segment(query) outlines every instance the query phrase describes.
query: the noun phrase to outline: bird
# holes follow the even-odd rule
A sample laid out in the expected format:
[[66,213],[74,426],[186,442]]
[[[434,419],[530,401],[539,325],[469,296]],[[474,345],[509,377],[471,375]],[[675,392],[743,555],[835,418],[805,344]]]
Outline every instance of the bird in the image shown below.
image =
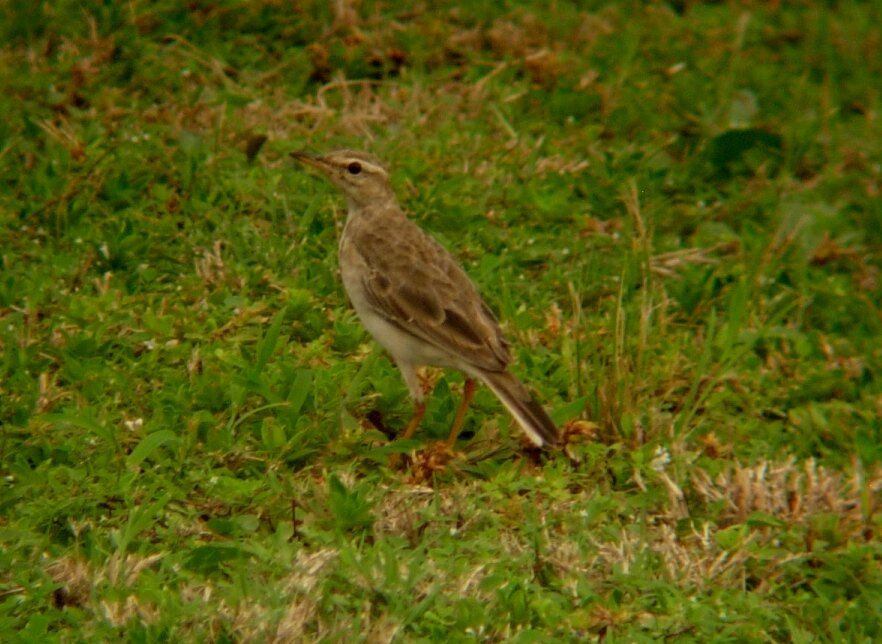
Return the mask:
[[478,381],[487,386],[503,404],[532,443],[547,449],[561,445],[561,432],[531,392],[509,369],[512,358],[509,345],[494,314],[480,295],[479,290],[448,250],[405,215],[398,202],[386,168],[372,153],[345,149],[323,154],[295,151],[290,156],[328,178],[345,195],[348,206],[347,218],[339,242],[339,267],[344,288],[360,321],[377,342],[385,348],[402,375],[414,405],[414,414],[400,435],[406,439],[412,436],[426,412],[425,394],[416,369],[427,366],[458,370],[465,375],[462,399],[458,407],[445,446],[453,450]]

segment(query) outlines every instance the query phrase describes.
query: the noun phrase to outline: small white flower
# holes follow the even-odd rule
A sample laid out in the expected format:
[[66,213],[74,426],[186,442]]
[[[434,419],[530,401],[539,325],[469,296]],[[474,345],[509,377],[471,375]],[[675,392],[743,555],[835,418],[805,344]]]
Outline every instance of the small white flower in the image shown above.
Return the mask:
[[671,458],[670,454],[666,448],[662,446],[658,446],[655,451],[654,457],[650,465],[652,469],[658,472],[664,471],[667,465],[671,463]]

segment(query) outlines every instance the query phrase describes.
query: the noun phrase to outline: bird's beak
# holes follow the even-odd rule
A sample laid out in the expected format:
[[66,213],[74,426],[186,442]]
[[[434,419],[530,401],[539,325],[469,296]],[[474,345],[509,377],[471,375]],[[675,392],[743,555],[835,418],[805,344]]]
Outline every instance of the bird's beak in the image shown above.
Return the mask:
[[290,153],[291,157],[298,161],[321,170],[327,171],[329,168],[329,164],[324,158],[319,155],[309,153],[302,151],[295,151]]

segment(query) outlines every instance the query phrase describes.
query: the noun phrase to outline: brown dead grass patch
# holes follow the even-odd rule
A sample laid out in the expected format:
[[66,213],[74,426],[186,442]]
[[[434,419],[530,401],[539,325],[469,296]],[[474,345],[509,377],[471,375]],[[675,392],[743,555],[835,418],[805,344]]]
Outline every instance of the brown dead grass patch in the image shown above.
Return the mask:
[[106,566],[99,567],[74,557],[63,557],[49,562],[46,569],[53,580],[59,586],[52,595],[57,607],[71,606],[90,608],[114,626],[122,626],[135,619],[147,624],[156,620],[157,608],[151,604],[143,601],[133,594],[119,600],[103,600],[96,603],[94,590],[100,586],[121,584],[127,587],[133,586],[142,572],[154,565],[164,557],[164,553],[156,553],[146,557],[136,555],[112,556]]
[[[688,489],[704,503],[724,503],[724,508],[715,525],[708,521],[692,521],[689,533],[676,530],[668,512],[649,518],[649,527],[637,530],[625,525],[613,540],[592,540],[595,552],[587,554],[572,541],[552,542],[552,563],[563,571],[569,570],[588,575],[604,577],[617,570],[627,573],[638,558],[649,553],[660,558],[671,579],[700,588],[723,584],[736,586],[742,584],[749,563],[754,561],[754,548],[774,541],[780,537],[781,530],[768,527],[768,519],[779,520],[786,526],[810,532],[810,523],[820,516],[833,514],[838,517],[841,533],[848,539],[864,541],[872,530],[871,521],[882,497],[882,469],[867,475],[857,464],[850,473],[842,473],[820,466],[812,459],[799,463],[789,458],[782,462],[762,461],[753,465],[734,464],[726,471],[712,478],[705,470],[697,469],[691,474]],[[714,537],[722,528],[746,522],[752,513],[763,513],[767,520],[747,529],[743,539],[733,547],[723,548]],[[778,561],[765,561],[770,571],[786,561],[810,556],[811,540],[807,535],[805,553],[789,551]]]
[[[691,476],[691,487],[704,502],[723,502],[725,508],[722,518],[731,522],[743,522],[751,512],[763,512],[790,523],[797,522],[803,523],[818,513],[835,513],[845,521],[858,525],[862,524],[876,511],[882,488],[882,471],[876,471],[868,476],[857,463],[848,475],[818,465],[813,458],[798,464],[793,458],[781,462],[762,461],[750,466],[736,465],[713,478],[701,469],[696,469]],[[867,507],[865,499],[869,499],[871,507]]]
[[[323,578],[326,570],[336,561],[338,554],[336,550],[324,549],[313,553],[300,552],[292,568],[292,572],[283,584],[284,591],[291,600],[276,628],[272,640],[281,642],[290,641],[304,633],[309,625],[316,617],[317,602],[316,587]],[[240,626],[244,628],[261,622],[245,618]]]

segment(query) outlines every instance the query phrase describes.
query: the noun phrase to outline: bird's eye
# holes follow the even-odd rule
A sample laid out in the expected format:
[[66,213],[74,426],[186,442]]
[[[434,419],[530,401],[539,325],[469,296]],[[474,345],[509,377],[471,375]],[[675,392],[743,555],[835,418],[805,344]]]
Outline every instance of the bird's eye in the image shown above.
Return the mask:
[[362,171],[362,167],[360,163],[356,162],[351,162],[348,166],[348,172],[353,175],[357,175]]

